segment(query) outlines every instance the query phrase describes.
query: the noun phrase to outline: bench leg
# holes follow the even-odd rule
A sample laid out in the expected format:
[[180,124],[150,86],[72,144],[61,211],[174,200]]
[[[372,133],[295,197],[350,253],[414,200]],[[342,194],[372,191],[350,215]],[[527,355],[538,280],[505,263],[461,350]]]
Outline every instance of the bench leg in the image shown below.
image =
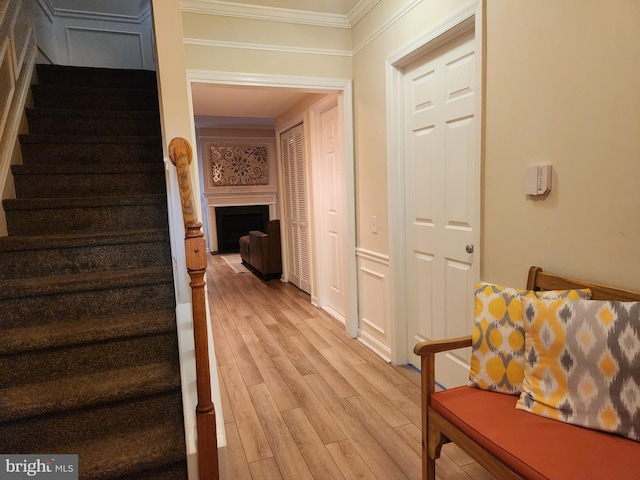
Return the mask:
[[427,455],[426,460],[426,480],[436,480],[435,465],[435,460],[430,458]]
[[425,451],[423,451],[423,455],[425,463],[424,467],[426,471],[426,480],[436,480],[435,465],[435,460],[440,457],[442,445],[448,442],[447,437],[443,434],[430,423],[427,426],[427,443]]

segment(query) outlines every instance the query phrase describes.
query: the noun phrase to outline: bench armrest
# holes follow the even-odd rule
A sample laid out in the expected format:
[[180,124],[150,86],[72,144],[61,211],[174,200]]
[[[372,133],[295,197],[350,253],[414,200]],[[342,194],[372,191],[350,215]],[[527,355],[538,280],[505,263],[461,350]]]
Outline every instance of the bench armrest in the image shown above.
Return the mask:
[[472,346],[472,339],[471,335],[466,336],[448,339],[421,342],[415,345],[414,350],[414,354],[421,356],[431,354]]

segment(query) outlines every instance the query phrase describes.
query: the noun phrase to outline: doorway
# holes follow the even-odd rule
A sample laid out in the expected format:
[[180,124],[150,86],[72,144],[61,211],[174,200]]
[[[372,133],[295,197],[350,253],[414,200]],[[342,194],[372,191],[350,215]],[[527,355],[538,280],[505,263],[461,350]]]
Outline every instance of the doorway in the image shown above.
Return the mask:
[[[345,292],[356,291],[357,279],[355,255],[355,162],[353,152],[353,109],[351,80],[344,79],[297,77],[229,73],[225,72],[193,72],[187,71],[188,82],[192,85],[203,83],[210,84],[229,89],[244,87],[263,88],[272,91],[298,90],[302,89],[316,93],[337,94],[339,98],[338,111],[341,121],[343,149],[344,208],[345,224],[344,239],[345,253]],[[346,333],[350,336],[355,338],[357,334],[357,295],[347,295],[344,319]],[[243,105],[237,105],[241,110]]]
[[324,100],[312,106],[310,115],[311,147],[315,161],[311,164],[314,181],[314,195],[317,255],[318,276],[317,305],[344,324],[347,305],[347,289],[348,281],[346,255],[346,211],[344,171],[344,144],[342,120],[340,113],[341,95],[330,95]]
[[[401,233],[392,237],[391,253],[394,284],[392,295],[395,317],[401,319],[396,328],[396,362],[420,366],[419,358],[412,353],[414,345],[420,341],[462,336],[471,333],[473,322],[473,284],[479,280],[480,226],[481,109],[482,86],[481,29],[476,3],[432,31],[417,43],[391,57],[388,62],[391,96],[404,100],[390,110],[390,125],[400,125],[390,132],[390,144],[396,141],[398,151],[388,157],[401,159],[390,166],[390,210],[391,228]],[[468,382],[468,349],[438,355],[436,361],[436,380],[446,388]]]

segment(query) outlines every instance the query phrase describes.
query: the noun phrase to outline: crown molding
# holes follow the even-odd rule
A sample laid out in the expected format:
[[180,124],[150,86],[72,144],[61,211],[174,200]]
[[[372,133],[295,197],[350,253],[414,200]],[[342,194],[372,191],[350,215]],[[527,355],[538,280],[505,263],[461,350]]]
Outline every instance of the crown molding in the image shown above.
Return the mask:
[[383,24],[368,36],[358,45],[353,48],[353,53],[354,55],[364,48],[407,14],[416,6],[422,2],[422,0],[412,0],[401,9],[398,11]]
[[143,23],[149,19],[151,15],[151,10],[150,5],[137,16],[129,15],[121,15],[108,13],[81,11],[69,9],[57,8],[52,5],[48,0],[37,0],[39,5],[46,13],[52,17],[67,18],[86,20],[93,20],[114,22],[139,24]]
[[184,37],[184,45],[190,45],[227,48],[233,48],[251,50],[260,50],[290,53],[296,53],[318,55],[338,56],[351,57],[351,52],[348,50],[336,50],[300,47],[251,43],[213,40],[194,38],[190,38]]
[[371,10],[382,0],[360,0],[360,2],[349,12],[348,17],[350,27],[354,26]]
[[353,27],[350,17],[352,13],[358,21],[370,8],[369,3],[374,5],[380,0],[362,0],[349,15],[342,15],[281,8],[242,4],[220,0],[181,0],[181,8],[182,12],[205,14],[262,20],[338,28],[349,28]]
[[350,90],[351,86],[351,80],[338,78],[322,77],[286,76],[265,74],[215,71],[187,69],[187,79],[189,82],[212,83],[231,85],[297,88],[309,89],[322,91],[327,90]]

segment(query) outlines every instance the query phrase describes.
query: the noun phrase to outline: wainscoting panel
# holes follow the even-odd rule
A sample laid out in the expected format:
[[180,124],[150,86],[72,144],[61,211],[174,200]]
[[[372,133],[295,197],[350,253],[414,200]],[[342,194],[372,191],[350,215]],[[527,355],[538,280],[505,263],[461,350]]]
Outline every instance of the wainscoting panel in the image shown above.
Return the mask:
[[81,2],[76,2],[77,10],[55,6],[46,0],[33,0],[39,53],[38,62],[65,65],[114,68],[156,70],[150,5],[145,7],[138,2],[104,2],[109,8],[93,11]]
[[[67,48],[70,65],[95,66],[110,68],[143,69],[144,65],[143,39],[140,32],[107,31],[100,29],[69,27],[66,31]],[[99,59],[96,58],[96,52],[100,52]]]
[[362,249],[356,250],[358,272],[359,298],[359,314],[358,339],[386,361],[391,361],[391,331],[389,269],[389,256]]

